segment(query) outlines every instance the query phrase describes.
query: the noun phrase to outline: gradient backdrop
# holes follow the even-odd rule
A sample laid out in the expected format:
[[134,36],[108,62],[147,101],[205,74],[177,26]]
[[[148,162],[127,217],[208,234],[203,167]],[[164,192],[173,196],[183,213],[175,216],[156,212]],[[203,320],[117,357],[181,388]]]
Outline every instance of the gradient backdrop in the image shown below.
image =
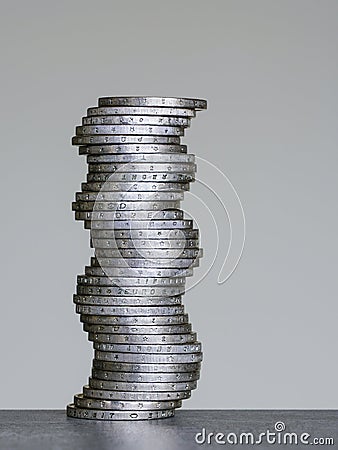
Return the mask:
[[[241,263],[226,284],[217,285],[219,261],[206,279],[185,296],[185,306],[202,343],[205,355],[200,386],[184,407],[193,408],[338,408],[337,314],[338,194],[337,120],[338,116],[338,1],[289,0],[133,1],[41,1],[2,1],[0,22],[1,70],[1,277],[1,349],[0,408],[63,408],[82,387],[90,373],[92,350],[71,303],[77,276],[89,260],[89,232],[73,219],[70,205],[86,174],[85,158],[79,156],[69,142],[87,107],[94,105],[100,95],[145,95],[199,97],[209,100],[209,111],[199,113],[185,139],[191,152],[209,160],[230,177],[242,201],[247,221],[247,239]],[[202,215],[199,224],[206,255],[213,235]],[[229,239],[227,225],[220,223],[223,244]]]

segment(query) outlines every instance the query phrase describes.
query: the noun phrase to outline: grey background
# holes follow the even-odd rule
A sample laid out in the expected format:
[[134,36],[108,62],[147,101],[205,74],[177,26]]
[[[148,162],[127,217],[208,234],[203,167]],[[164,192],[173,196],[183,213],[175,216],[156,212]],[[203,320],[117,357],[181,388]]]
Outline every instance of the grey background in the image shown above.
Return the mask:
[[[82,387],[90,372],[92,349],[71,304],[76,279],[89,259],[88,233],[74,220],[69,206],[86,174],[85,160],[69,142],[86,109],[102,95],[144,95],[193,96],[209,99],[209,111],[199,114],[185,140],[192,152],[209,160],[226,173],[235,186],[243,204],[247,221],[247,241],[240,265],[226,284],[218,286],[216,269],[185,298],[185,306],[204,346],[205,359],[199,388],[184,406],[190,408],[337,408],[337,227],[337,153],[338,1],[272,0],[157,1],[127,2],[107,1],[1,1],[1,194],[1,357],[0,408],[63,408]],[[204,248],[208,249],[208,231],[200,222]]]

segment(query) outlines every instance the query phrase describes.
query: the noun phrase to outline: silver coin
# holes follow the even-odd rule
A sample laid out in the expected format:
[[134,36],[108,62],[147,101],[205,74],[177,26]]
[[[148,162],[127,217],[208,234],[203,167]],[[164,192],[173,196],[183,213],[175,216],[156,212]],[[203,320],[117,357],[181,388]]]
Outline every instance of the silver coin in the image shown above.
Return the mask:
[[102,191],[100,192],[86,193],[80,192],[76,193],[76,197],[75,198],[77,202],[87,201],[94,202],[136,202],[134,203],[140,202],[144,203],[149,202],[176,201],[180,201],[184,199],[184,193],[180,192],[144,192],[108,192]]
[[161,239],[198,239],[199,235],[199,230],[195,229],[167,229],[155,230],[147,229],[145,230],[91,230],[91,237],[101,239],[155,239],[153,240]]
[[137,183],[154,182],[159,181],[169,183],[180,183],[193,182],[195,179],[193,174],[185,174],[175,173],[167,174],[161,173],[155,174],[147,173],[149,174],[137,173],[88,173],[86,178],[88,183],[94,182],[125,183],[130,183],[132,182]]
[[94,349],[106,352],[139,353],[144,354],[142,353],[159,354],[157,353],[166,354],[182,354],[197,353],[201,352],[201,343],[197,342],[193,344],[160,345],[162,344],[154,345],[149,344],[145,345],[125,344],[114,344],[94,343]]
[[[196,341],[198,336],[194,333],[190,333],[178,334],[166,334],[160,335],[154,334],[148,335],[126,334],[114,334],[114,337],[110,334],[101,334],[89,333],[88,338],[91,342],[112,343],[127,343],[138,344],[142,343],[161,344],[168,343],[172,344],[181,343],[191,343]],[[112,366],[96,365],[95,367],[100,369],[107,370],[119,370]],[[131,371],[124,368],[125,369],[119,369],[121,370]],[[179,370],[179,372],[186,371],[184,370]],[[150,370],[151,371],[156,372],[156,370]],[[148,372],[149,370],[145,370],[143,371]],[[138,372],[142,371],[144,370],[138,370]],[[164,370],[165,373],[168,370]],[[197,366],[196,370],[199,368]]]
[[[119,372],[124,372],[141,373],[145,372],[156,373],[180,373],[195,372],[200,369],[202,363],[198,363],[162,364],[139,364],[116,362],[94,360],[92,361],[93,367],[102,370],[114,371]],[[106,388],[110,391],[109,387]],[[100,389],[102,387],[97,387]]]
[[100,390],[96,389],[92,389],[88,386],[83,386],[83,395],[87,398],[91,398],[107,400],[134,401],[138,402],[147,401],[163,401],[178,400],[190,398],[191,394],[191,391],[169,392],[134,392],[114,391]]
[[167,126],[171,126],[190,127],[190,119],[186,118],[178,117],[163,116],[137,115],[107,115],[101,116],[82,117],[82,125],[146,125]]
[[[150,326],[142,325],[118,325],[110,326],[109,333],[95,333],[94,335],[90,334],[89,339],[92,335],[94,341],[101,342],[114,342],[114,334],[128,334],[151,335],[155,334],[159,335],[168,334],[181,334],[190,333],[192,328],[191,324],[170,325],[148,325]],[[111,307],[107,307],[97,308],[97,310],[92,310],[96,307],[90,307],[92,312],[88,311],[87,306],[77,305],[77,312],[81,314],[91,315],[89,314],[98,315],[114,315],[114,312],[108,310],[106,314],[101,309],[107,310]],[[181,312],[177,314],[183,314]]]
[[140,296],[151,297],[151,296],[158,297],[162,296],[167,297],[180,295],[185,292],[185,286],[179,286],[175,287],[169,286],[160,287],[128,286],[102,286],[98,287],[94,286],[77,285],[77,294],[81,295],[108,296],[132,296],[136,297]]
[[[76,312],[80,314],[100,316],[151,316],[149,315],[166,316],[180,314],[184,314],[184,305],[162,306],[114,306],[82,305],[76,304]],[[149,334],[160,333],[164,334],[181,333],[189,333],[191,330],[191,324],[175,325],[149,325],[149,326],[133,324],[129,326],[107,325],[109,333],[125,334],[126,333],[140,333]],[[94,326],[93,327],[85,330],[103,333],[102,329],[102,325]],[[101,327],[100,329],[94,327]]]
[[93,182],[81,183],[81,187],[83,191],[90,191],[92,192],[104,190],[105,193],[112,192],[121,191],[125,191],[138,192],[140,191],[144,193],[148,192],[148,199],[150,196],[149,192],[154,192],[161,191],[170,192],[174,191],[175,192],[188,191],[190,187],[189,182],[153,182],[155,183],[147,182],[113,182],[107,181],[105,182]]
[[134,135],[159,136],[184,136],[184,128],[179,126],[175,127],[171,126],[131,125],[86,125],[84,126],[76,126],[76,135],[79,136],[111,135]]
[[115,391],[138,392],[138,391],[143,392],[151,391],[158,392],[189,391],[196,389],[197,385],[197,381],[188,382],[162,383],[137,383],[119,382],[104,380],[100,380],[89,378],[89,384],[90,388],[97,389],[101,389]]
[[99,266],[103,268],[116,267],[120,267],[129,268],[130,271],[128,275],[130,276],[134,269],[138,270],[139,269],[154,268],[152,269],[167,268],[172,268],[173,270],[177,270],[177,275],[182,276],[186,276],[185,274],[179,271],[179,269],[185,269],[197,267],[199,266],[199,258],[192,259],[190,258],[184,258],[168,259],[164,258],[155,260],[130,258],[100,258]]
[[176,382],[197,381],[200,377],[200,371],[198,370],[193,372],[181,373],[147,373],[117,372],[97,369],[93,368],[92,371],[92,378],[95,379],[114,381],[146,383],[171,383]]
[[110,145],[99,145],[79,146],[79,155],[127,155],[131,154],[134,156],[146,154],[152,155],[161,154],[187,154],[187,146],[179,143],[178,144],[166,143],[146,143],[142,144],[133,142],[135,143],[117,143]]
[[130,267],[125,268],[111,267],[107,266],[101,267],[100,263],[94,258],[91,259],[92,268],[100,270],[104,274],[108,276],[145,277],[171,277],[175,276],[184,277],[192,276],[193,272],[193,268],[135,268],[131,269]]
[[128,230],[132,232],[136,232],[140,230],[147,231],[147,229],[159,230],[162,229],[169,229],[170,224],[172,224],[172,227],[178,229],[192,229],[192,220],[187,219],[181,220],[167,220],[163,221],[154,219],[150,220],[134,220],[116,221],[102,220],[84,220],[85,229],[109,230],[113,230],[116,232],[122,230]]
[[158,174],[161,173],[162,178],[170,173],[194,173],[197,169],[196,164],[192,163],[178,162],[160,163],[162,162],[154,163],[148,163],[141,160],[139,161],[134,161],[127,163],[121,162],[123,163],[92,163],[88,164],[89,172],[95,172],[112,173],[117,172],[124,173],[131,173],[139,172],[145,174],[149,172],[155,176],[158,176],[158,181],[161,181]]
[[90,116],[113,115],[153,115],[167,116],[184,117],[195,117],[196,113],[195,109],[187,108],[169,108],[165,106],[157,107],[142,106],[138,107],[128,106],[119,106],[111,107],[92,107],[87,109],[87,115]]
[[171,163],[175,164],[179,163],[183,163],[187,164],[190,163],[195,164],[195,155],[191,154],[187,154],[177,153],[172,154],[167,153],[153,154],[146,153],[142,154],[135,154],[128,153],[124,154],[117,154],[89,155],[87,157],[87,164],[104,164],[108,163],[112,164],[117,163],[125,163],[142,162],[150,164],[151,163]]
[[182,268],[178,269],[166,268],[158,268],[156,269],[152,268],[132,267],[134,268],[126,267],[113,267],[111,266],[101,267],[98,262],[97,265],[93,265],[89,274],[113,277],[125,277],[130,278],[134,277],[136,278],[143,277],[147,278],[152,277],[166,277],[164,278],[173,277],[191,277],[193,274],[193,268]]
[[116,361],[136,363],[186,363],[201,362],[203,357],[202,353],[180,354],[160,354],[142,354],[110,352],[106,352],[98,350],[95,350],[95,359],[99,360],[110,361]]
[[148,307],[137,306],[133,307],[120,306],[104,307],[92,306],[78,305],[79,309],[78,313],[86,314],[102,315],[105,311],[105,315],[122,316],[155,316],[182,314],[184,313],[184,306],[182,305],[155,307],[150,306]]
[[202,110],[207,108],[207,101],[203,99],[184,98],[166,97],[151,97],[145,96],[129,97],[102,97],[98,99],[98,103],[99,107],[110,106],[120,106],[143,107],[152,107],[185,108],[189,108],[197,110]]
[[164,306],[177,305],[181,304],[181,296],[169,297],[128,297],[96,296],[92,296],[78,295],[74,294],[73,299],[75,304],[89,305],[106,306]]
[[74,136],[72,139],[72,145],[79,146],[95,145],[106,144],[132,144],[130,143],[139,144],[173,144],[180,145],[180,136],[161,136],[155,135],[151,136],[147,135],[142,135],[130,134],[128,135],[106,135],[84,136]]
[[158,410],[175,408],[179,408],[182,404],[181,400],[173,401],[149,402],[125,401],[102,400],[91,398],[87,398],[82,395],[84,394],[78,394],[74,396],[74,402],[75,406],[84,408],[99,409],[119,410],[123,411],[144,410]]
[[97,258],[145,258],[150,260],[153,259],[155,260],[165,258],[169,259],[184,258],[192,258],[203,257],[202,249],[183,249],[179,248],[173,249],[168,249],[162,248],[156,249],[152,248],[148,249],[101,249],[96,247],[95,254]]
[[130,248],[135,249],[188,249],[186,248],[195,249],[199,249],[199,240],[197,239],[131,239],[106,239],[92,238],[93,243],[93,247],[98,248],[116,248],[126,249]]
[[[180,305],[181,303],[178,296],[174,297],[118,297],[104,296],[76,295],[76,293],[73,297],[74,304],[93,306],[140,306],[151,306],[156,307],[176,305]],[[141,301],[136,301],[137,298]],[[169,300],[174,299],[171,301]]]
[[[128,331],[133,330],[138,327],[140,328],[144,327],[146,331],[154,328],[159,327],[162,329],[162,327],[170,326],[184,325],[183,330],[180,328],[182,331],[191,330],[191,324],[189,324],[187,320],[183,324],[182,320],[175,321],[170,319],[180,318],[178,319],[184,318],[186,319],[186,316],[182,314],[179,315],[150,317],[144,316],[135,317],[136,323],[133,316],[125,317],[126,316],[113,317],[119,319],[119,322],[115,322],[111,325],[101,324],[89,324],[85,322],[83,326],[84,331],[92,333],[110,334],[118,332],[119,327],[128,327],[127,329]],[[156,323],[156,318],[165,320],[160,321],[160,323]],[[109,316],[110,320],[112,319],[112,316]],[[126,319],[129,319],[129,323],[128,323]],[[111,341],[113,343],[113,337]]]
[[149,268],[135,267],[130,270],[130,267],[111,267],[107,266],[102,268],[98,262],[93,264],[92,263],[92,267],[87,266],[88,268],[86,272],[87,275],[114,277],[140,278],[145,277],[145,278],[154,277],[158,278],[163,277],[167,278],[172,277],[191,277],[193,274],[193,268],[184,268],[176,269],[168,268],[170,269],[162,268]]
[[84,408],[79,408],[72,404],[67,405],[67,416],[70,417],[82,419],[108,421],[119,420],[155,420],[163,418],[173,417],[174,415],[175,409],[168,410],[152,411],[127,411],[105,410],[99,410]]
[[180,201],[165,201],[161,202],[147,201],[142,202],[136,201],[120,201],[88,201],[72,202],[72,211],[92,211],[95,206],[95,211],[138,211],[142,210],[153,211],[161,211],[165,209],[180,209]]
[[151,306],[155,307],[175,305],[181,305],[181,296],[169,297],[122,297],[102,296],[80,295],[75,295],[72,297],[75,304],[94,306]]
[[[187,314],[180,314],[182,315],[164,316],[157,316],[153,317],[149,316],[138,316],[134,317],[126,316],[100,316],[80,315],[80,321],[86,324],[91,324],[101,328],[96,328],[100,332],[104,332],[106,325],[122,325],[120,326],[129,325],[147,326],[152,325],[170,325],[187,324],[189,321]],[[101,320],[100,322],[92,323],[92,318],[96,319],[100,317],[107,320],[104,322]],[[90,331],[86,329],[85,331]]]
[[138,221],[161,220],[176,220],[174,219],[182,220],[184,216],[184,211],[177,209],[169,209],[171,210],[155,211],[144,210],[138,211],[139,210],[129,211],[102,211],[82,212],[75,212],[75,218],[80,220],[106,221],[104,220],[112,221],[117,220],[115,221],[132,220]]
[[117,277],[99,276],[77,275],[77,283],[80,284],[94,286],[110,286],[113,284],[127,286],[168,286],[180,286],[185,284],[185,277],[164,277],[160,278],[140,277],[139,278],[133,277]]
[[138,230],[142,230],[146,231],[149,229],[192,229],[193,221],[189,219],[185,219],[183,220],[130,220],[121,221],[116,220],[112,221],[107,220],[105,221],[101,220],[93,221],[87,220],[88,226],[92,223],[93,228],[100,229],[131,230],[129,231]]

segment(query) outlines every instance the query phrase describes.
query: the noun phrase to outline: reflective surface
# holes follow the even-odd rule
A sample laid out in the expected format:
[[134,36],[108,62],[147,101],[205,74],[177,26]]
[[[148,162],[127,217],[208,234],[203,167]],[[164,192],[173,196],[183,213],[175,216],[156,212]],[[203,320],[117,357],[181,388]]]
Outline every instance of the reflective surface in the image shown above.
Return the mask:
[[[176,411],[175,416],[166,420],[141,421],[137,422],[101,422],[71,419],[66,417],[63,410],[10,410],[1,410],[0,415],[0,448],[8,450],[73,449],[82,450],[105,449],[124,450],[148,450],[152,448],[159,450],[174,450],[178,449],[187,450],[201,448],[222,448],[221,444],[211,443],[197,444],[194,437],[205,428],[206,432],[220,432],[225,434],[247,432],[258,434],[268,429],[273,431],[275,423],[283,421],[287,431],[299,434],[307,432],[311,435],[310,440],[315,437],[333,437],[338,442],[337,422],[338,418],[338,411],[302,411],[298,410],[288,411],[263,410],[258,411],[208,410],[190,410]],[[277,448],[310,448],[304,445],[282,445],[275,444]],[[261,449],[273,448],[273,445],[263,444],[255,446]],[[253,448],[253,445],[244,445],[243,448]],[[337,448],[333,446],[320,446],[324,448]]]

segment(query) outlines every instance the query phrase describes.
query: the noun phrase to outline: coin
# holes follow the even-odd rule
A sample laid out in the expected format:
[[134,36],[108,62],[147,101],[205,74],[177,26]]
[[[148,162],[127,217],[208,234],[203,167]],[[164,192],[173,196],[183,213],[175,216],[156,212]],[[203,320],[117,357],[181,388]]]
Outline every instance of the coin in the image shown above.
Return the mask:
[[141,402],[144,401],[160,401],[166,400],[168,401],[173,400],[188,399],[191,395],[191,391],[169,392],[137,392],[115,391],[100,390],[96,389],[92,389],[88,386],[83,386],[83,395],[87,398],[92,398],[108,400],[133,401]]
[[75,406],[84,408],[118,410],[126,411],[139,410],[157,410],[179,408],[183,403],[179,400],[175,400],[156,402],[151,402],[123,401],[103,400],[91,398],[87,398],[82,395],[84,394],[78,394],[74,396],[74,402]]
[[156,268],[172,268],[174,272],[176,270],[177,272],[172,273],[181,276],[186,276],[178,269],[185,269],[194,267],[198,267],[199,263],[199,258],[194,259],[190,258],[181,258],[171,259],[163,258],[155,260],[137,258],[100,258],[98,265],[103,268],[110,267],[121,267],[128,268],[131,270],[135,269]]
[[155,154],[143,153],[139,154],[129,153],[123,154],[105,154],[95,155],[89,154],[87,157],[87,164],[104,164],[108,163],[111,164],[134,163],[138,162],[151,164],[152,163],[172,163],[176,164],[179,163],[183,163],[187,164],[190,163],[195,164],[195,157],[193,154],[171,153],[161,153]]
[[183,220],[120,220],[116,220],[112,221],[106,220],[99,220],[93,221],[87,220],[87,225],[93,224],[92,226],[98,229],[112,229],[119,230],[123,229],[132,230],[143,230],[147,231],[148,228],[155,229],[192,229],[193,224],[192,220],[185,219]]
[[180,220],[165,220],[165,221],[153,219],[151,220],[140,220],[136,221],[132,220],[117,221],[101,220],[85,220],[84,223],[86,229],[109,230],[115,229],[116,233],[121,230],[131,231],[132,233],[136,232],[140,230],[146,231],[149,229],[159,230],[164,229],[168,229],[171,223],[173,228],[177,228],[178,230],[185,229],[192,229],[192,221],[188,219]]
[[133,182],[138,183],[153,182],[157,180],[167,183],[180,183],[193,182],[195,178],[194,179],[194,174],[173,173],[169,174],[159,173],[146,173],[148,174],[140,173],[88,173],[86,178],[88,183],[95,182],[123,183],[128,183]]
[[109,286],[113,284],[128,286],[138,286],[136,285],[145,286],[156,286],[185,285],[185,277],[172,277],[168,278],[164,277],[160,278],[141,277],[137,278],[117,277],[97,276],[77,275],[77,283],[80,285],[103,286]]
[[76,126],[76,135],[79,136],[111,135],[136,135],[157,136],[184,136],[184,128],[179,126],[175,127],[171,126],[128,125],[86,125],[84,126]]
[[153,211],[160,211],[171,208],[175,209],[179,209],[180,205],[180,201],[167,201],[161,202],[147,201],[143,202],[135,201],[120,201],[88,201],[72,202],[72,211],[92,211],[95,206],[95,211],[111,211],[109,210],[118,211],[138,211],[142,210]]
[[182,249],[178,248],[174,249],[167,249],[163,248],[155,249],[152,248],[148,249],[101,249],[96,247],[95,254],[97,258],[145,258],[149,260],[155,260],[165,258],[169,259],[182,258],[194,258],[201,257],[202,255],[201,249]]
[[167,354],[177,353],[175,354],[183,353],[187,354],[192,353],[196,353],[201,352],[201,344],[197,342],[193,344],[160,345],[162,344],[155,345],[151,345],[119,344],[114,344],[94,343],[94,349],[109,352],[137,353],[151,353],[153,354],[158,353]]
[[168,383],[178,382],[195,381],[200,378],[200,374],[199,369],[193,372],[181,373],[145,373],[139,372],[135,373],[131,372],[118,372],[98,369],[92,368],[92,378],[111,381],[137,382],[140,383],[142,382],[147,383],[161,383],[159,382]]
[[182,220],[184,215],[184,211],[177,209],[169,209],[171,210],[155,211],[144,210],[138,211],[102,211],[82,212],[75,212],[75,217],[77,220],[110,221],[121,221],[125,220],[129,221],[132,220],[139,221],[160,220],[173,220],[175,219]]
[[129,248],[136,249],[188,249],[186,248],[195,249],[199,249],[199,239],[131,239],[106,239],[92,238],[93,243],[93,247],[98,248],[118,248],[125,249]]
[[128,286],[102,286],[98,287],[94,286],[77,285],[77,294],[82,295],[108,296],[110,295],[118,297],[119,296],[135,296],[133,297],[144,296],[148,297],[155,296],[155,297],[162,296],[174,296],[181,295],[185,290],[185,286],[179,286],[175,287],[169,286],[160,287]]
[[[194,173],[197,169],[196,164],[192,163],[180,162],[173,162],[163,163],[159,162],[153,163],[148,163],[141,160],[139,161],[132,161],[128,163],[92,163],[88,164],[89,172],[123,172],[130,173],[141,172],[145,174],[150,171],[154,176],[160,173],[162,177],[167,176],[169,172],[182,173]],[[160,178],[157,179],[160,181]]]
[[[78,305],[78,312],[82,314],[93,314],[97,315],[104,314],[109,315],[132,316],[144,316],[148,315],[152,316],[159,315],[167,315],[184,314],[184,307],[181,305],[170,306],[156,307],[140,307],[136,306],[126,307],[125,306],[103,307]],[[86,288],[85,285],[81,287]]]
[[174,144],[172,143],[141,143],[137,142],[129,143],[117,142],[110,145],[93,145],[92,143],[89,145],[83,145],[79,147],[79,155],[118,155],[127,155],[132,154],[133,156],[147,154],[151,155],[162,154],[187,154],[187,146],[179,143]]
[[178,305],[182,303],[177,299],[181,296],[169,297],[124,297],[102,296],[82,295],[78,295],[74,294],[73,299],[74,303],[76,304],[92,306],[155,306],[153,307],[163,306]]
[[[106,370],[120,372],[127,372],[138,373],[142,372],[159,373],[181,373],[194,372],[200,369],[201,363],[197,363],[165,364],[144,364],[124,363],[118,362],[102,361],[94,359],[93,362],[93,367],[102,370]],[[167,386],[162,386],[164,391]],[[101,389],[104,387],[99,387],[97,388]],[[111,390],[107,386],[106,389]],[[95,388],[94,386],[91,387]]]
[[120,202],[135,203],[139,202],[143,203],[160,202],[165,202],[180,201],[184,199],[184,194],[180,192],[123,192],[109,192],[102,191],[100,192],[77,192],[74,199],[78,202],[88,201],[93,202]]
[[[93,333],[98,333],[107,334],[114,333],[119,330],[119,326],[125,327],[126,325],[128,331],[129,331],[138,327],[144,327],[147,332],[150,328],[152,329],[158,326],[162,329],[161,326],[174,326],[182,324],[186,326],[183,328],[184,331],[191,330],[191,326],[185,319],[184,323],[182,319],[186,318],[186,316],[182,314],[179,315],[167,316],[147,317],[145,316],[136,317],[136,322],[134,322],[134,317],[115,316],[113,317],[120,320],[115,322],[111,325],[101,324],[92,324],[84,323],[83,327],[85,331]],[[181,320],[174,321],[177,316]],[[126,319],[130,319],[128,323]],[[111,319],[113,318],[110,316],[108,317]],[[187,327],[186,325],[190,325]]]
[[127,297],[98,296],[84,295],[79,295],[73,294],[73,300],[75,304],[89,305],[106,306],[164,306],[177,305],[181,304],[181,296],[169,297]]
[[135,392],[139,391],[143,392],[152,391],[168,392],[177,391],[188,391],[196,389],[197,385],[197,381],[186,382],[164,383],[137,383],[119,382],[103,380],[98,380],[89,378],[89,386],[94,389],[102,389],[116,391],[128,391]]
[[200,236],[198,230],[194,229],[172,229],[163,229],[153,230],[149,229],[127,230],[91,230],[91,237],[99,239],[152,239],[156,240],[161,239],[196,239]]
[[79,295],[75,294],[73,297],[74,304],[93,306],[150,306],[157,307],[164,306],[177,305],[181,304],[180,296],[170,297],[130,297],[132,296],[126,297],[103,296],[83,295]]
[[154,115],[156,116],[144,115],[107,115],[103,116],[98,116],[82,117],[82,125],[148,125],[167,126],[171,126],[190,127],[190,121],[188,118],[164,116]]
[[[137,344],[144,343],[159,344],[168,343],[172,344],[181,343],[188,343],[195,342],[197,338],[196,333],[190,333],[176,334],[165,334],[161,335],[155,334],[146,335],[130,334],[114,334],[114,337],[110,334],[101,334],[89,333],[88,340],[93,342],[110,343],[128,343]],[[107,365],[109,366],[99,365],[95,366],[95,363],[93,363],[96,368],[107,370],[118,370],[115,366]],[[130,371],[126,369],[120,369],[128,371]],[[183,366],[181,371],[184,371]],[[143,371],[143,370],[138,370],[138,372]],[[157,371],[155,370],[149,370],[150,371]],[[173,369],[174,372],[177,369]],[[195,370],[199,369],[197,367]],[[165,372],[167,370],[162,370]]]
[[105,181],[107,182],[92,182],[82,183],[81,186],[83,191],[99,191],[104,190],[105,192],[126,191],[132,191],[151,192],[164,191],[168,192],[175,191],[173,192],[188,191],[189,189],[189,182],[164,182],[166,181],[158,182],[121,182],[123,181],[117,182]]
[[116,361],[136,363],[189,363],[198,362],[202,361],[202,353],[180,354],[172,354],[168,355],[164,354],[163,355],[157,354],[142,354],[110,352],[106,352],[98,350],[95,350],[95,359],[99,360],[110,361]]
[[158,115],[163,116],[186,117],[195,117],[196,113],[194,109],[188,108],[182,108],[154,107],[143,106],[139,107],[127,106],[118,106],[114,107],[92,107],[87,109],[87,115],[90,116],[113,115]]
[[195,229],[172,229],[165,229],[153,230],[149,229],[141,230],[142,229],[136,230],[91,230],[91,237],[101,239],[109,239],[113,238],[120,239],[156,239],[154,240],[161,239],[198,239],[199,235],[199,231]]
[[[126,316],[104,316],[80,315],[80,321],[86,324],[92,324],[97,326],[97,332],[104,332],[105,328],[103,327],[106,325],[137,325],[141,326],[156,325],[167,325],[188,324],[188,314],[180,314],[182,315],[164,316],[138,316],[134,317]],[[102,320],[95,323],[92,322],[91,318],[97,319],[99,316],[103,319],[107,319],[104,321]],[[86,327],[85,331],[89,331]],[[91,330],[94,332],[96,330]]]
[[128,144],[132,143],[137,144],[175,144],[180,145],[180,136],[174,136],[142,135],[130,134],[128,135],[108,135],[74,136],[72,139],[72,145],[83,146],[91,145],[110,144]]
[[[160,335],[165,334],[181,334],[190,333],[192,328],[191,324],[180,324],[178,325],[119,325],[109,326],[109,333],[99,333],[96,331],[100,336],[93,335],[93,338],[99,342],[114,342],[114,338],[113,334],[139,334],[148,335],[156,334]],[[111,316],[115,314],[112,310],[116,308],[104,307],[95,309],[95,306],[91,307],[77,305],[77,313],[89,315],[91,314],[96,315],[107,315]],[[183,311],[176,313],[182,315]],[[107,314],[104,314],[105,310]]]
[[186,277],[191,276],[193,272],[191,268],[144,268],[140,267],[138,268],[124,267],[104,266],[106,265],[101,266],[99,262],[93,257],[91,261],[93,271],[95,269],[100,270],[103,275],[112,276],[140,277],[172,277],[177,276],[182,277],[182,276]]
[[75,404],[67,405],[67,416],[80,419],[95,420],[109,421],[114,420],[120,421],[125,420],[129,421],[136,420],[157,420],[157,419],[173,417],[176,409],[153,411],[127,411],[105,410],[99,409],[99,410],[84,408],[79,408],[74,405]]
[[103,191],[99,192],[92,192],[94,193],[86,192],[78,192],[75,197],[77,202],[88,201],[94,202],[98,201],[117,202],[121,201],[130,202],[149,202],[176,201],[180,201],[184,199],[184,194],[180,192],[114,192]]
[[185,108],[189,108],[197,110],[203,109],[207,109],[207,101],[200,99],[185,98],[165,97],[146,97],[148,96],[140,97],[141,96],[133,97],[129,97],[101,97],[98,101],[99,107],[108,106],[120,106],[143,107],[156,107]]

